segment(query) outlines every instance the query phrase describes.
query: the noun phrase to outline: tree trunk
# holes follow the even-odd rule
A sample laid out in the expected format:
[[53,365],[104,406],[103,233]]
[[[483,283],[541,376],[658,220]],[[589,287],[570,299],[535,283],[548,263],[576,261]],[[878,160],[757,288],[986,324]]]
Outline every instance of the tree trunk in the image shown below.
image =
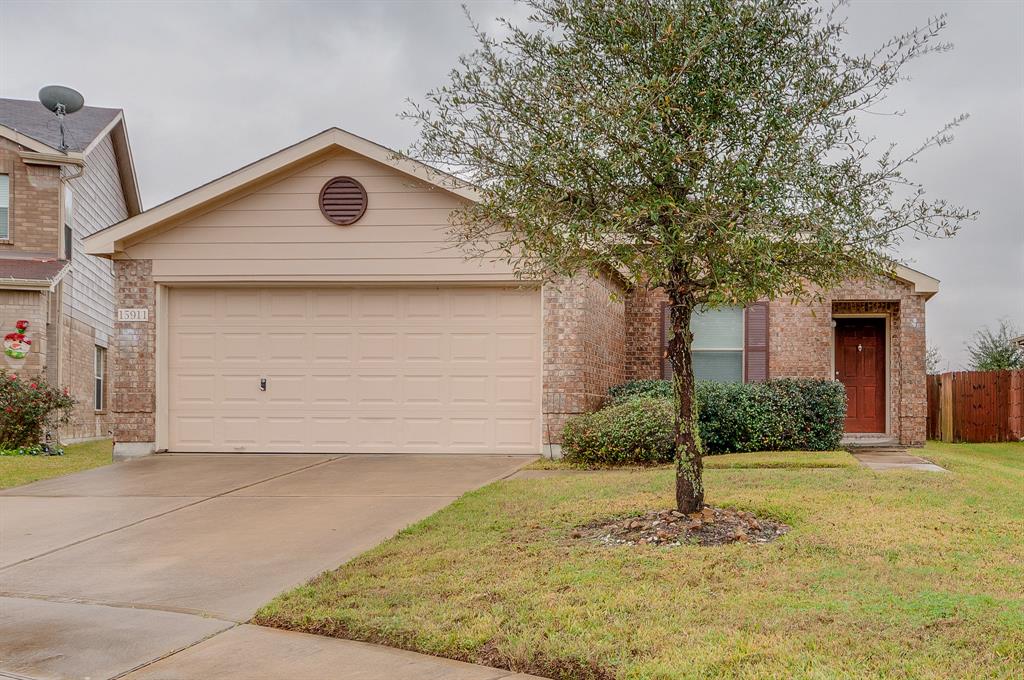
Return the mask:
[[691,349],[692,339],[690,323],[695,303],[692,295],[684,291],[669,289],[671,337],[667,346],[668,357],[673,369],[673,386],[678,410],[676,415],[674,437],[676,473],[676,500],[678,511],[685,513],[699,512],[704,505],[702,450],[699,434]]

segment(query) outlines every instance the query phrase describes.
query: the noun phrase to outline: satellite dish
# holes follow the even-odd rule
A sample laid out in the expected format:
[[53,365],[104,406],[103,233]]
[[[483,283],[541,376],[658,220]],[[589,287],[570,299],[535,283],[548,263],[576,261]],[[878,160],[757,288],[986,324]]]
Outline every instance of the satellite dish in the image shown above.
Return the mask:
[[58,85],[44,86],[38,93],[39,100],[44,107],[57,115],[70,114],[80,110],[84,105],[84,97],[74,89]]

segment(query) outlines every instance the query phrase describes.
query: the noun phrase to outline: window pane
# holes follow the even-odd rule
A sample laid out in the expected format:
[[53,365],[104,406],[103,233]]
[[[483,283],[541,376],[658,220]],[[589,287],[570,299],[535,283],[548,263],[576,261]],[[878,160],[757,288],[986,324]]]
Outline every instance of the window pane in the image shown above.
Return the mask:
[[10,186],[9,181],[9,175],[0,175],[0,239],[9,239],[9,205],[10,195],[9,190]]
[[693,349],[730,349],[743,350],[743,309],[739,307],[725,307],[695,312],[691,320],[691,329],[694,336]]
[[101,379],[97,378],[95,382],[95,410],[103,410],[103,382]]
[[695,379],[721,382],[743,382],[743,355],[742,351],[695,351],[692,353]]

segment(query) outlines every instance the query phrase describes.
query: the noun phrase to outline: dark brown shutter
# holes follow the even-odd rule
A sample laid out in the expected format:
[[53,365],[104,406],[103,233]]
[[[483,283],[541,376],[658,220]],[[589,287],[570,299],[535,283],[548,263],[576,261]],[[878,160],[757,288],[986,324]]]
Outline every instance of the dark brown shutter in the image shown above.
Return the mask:
[[745,315],[745,337],[744,348],[745,382],[758,382],[767,380],[769,375],[769,308],[767,302],[757,302],[747,307]]
[[661,343],[662,379],[671,379],[673,374],[671,364],[668,358],[668,349],[667,345],[670,334],[670,329],[671,321],[669,309],[669,302],[664,302],[661,307]]

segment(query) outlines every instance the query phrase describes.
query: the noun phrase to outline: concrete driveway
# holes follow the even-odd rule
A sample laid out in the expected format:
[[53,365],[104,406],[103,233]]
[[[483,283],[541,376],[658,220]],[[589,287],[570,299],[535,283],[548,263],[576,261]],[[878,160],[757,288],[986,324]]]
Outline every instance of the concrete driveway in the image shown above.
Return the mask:
[[531,459],[523,456],[421,455],[190,455],[174,454],[127,462],[0,492],[0,677],[24,678],[243,678],[460,678],[485,680],[512,677],[510,673],[350,642],[241,625],[267,600],[323,571],[334,568],[474,488],[509,475]]

